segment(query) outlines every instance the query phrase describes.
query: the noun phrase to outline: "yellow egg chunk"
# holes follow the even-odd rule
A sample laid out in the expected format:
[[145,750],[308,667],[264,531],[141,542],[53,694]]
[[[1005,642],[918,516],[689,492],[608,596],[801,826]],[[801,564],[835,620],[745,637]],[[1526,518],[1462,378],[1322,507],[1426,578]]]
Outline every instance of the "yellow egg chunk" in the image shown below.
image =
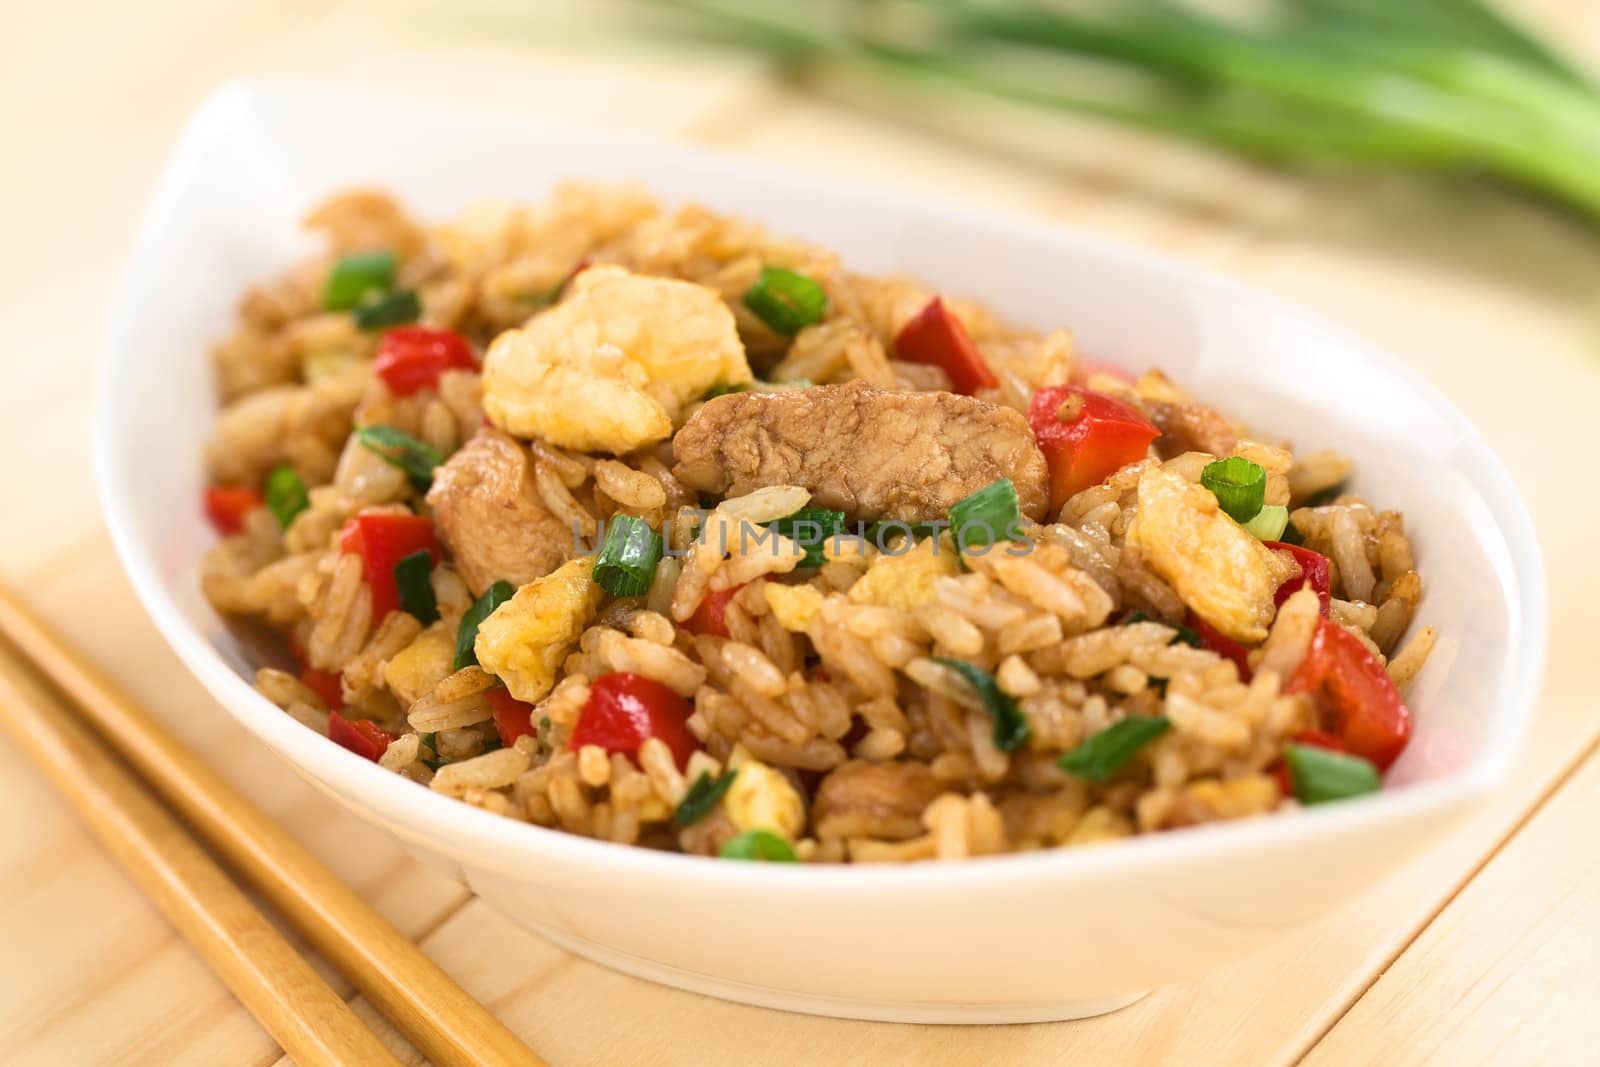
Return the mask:
[[593,558],[579,558],[570,561],[548,575],[527,584],[480,625],[474,647],[482,668],[500,678],[515,698],[530,703],[540,700],[553,688],[559,668],[579,638],[601,599],[601,588],[591,580]]
[[796,633],[805,633],[822,608],[823,597],[821,592],[812,586],[789,586],[769,581],[763,587],[763,595],[771,612],[784,629]]
[[959,575],[961,569],[952,538],[942,537],[926,538],[899,555],[881,554],[874,559],[864,576],[849,588],[848,596],[854,603],[878,605],[911,612],[933,601],[935,581],[942,577]]
[[1152,467],[1142,472],[1137,489],[1138,517],[1127,539],[1138,544],[1156,573],[1170,583],[1186,605],[1223,634],[1240,642],[1253,643],[1263,640],[1275,613],[1274,594],[1280,583],[1295,575],[1295,563],[1271,550],[1221,510],[1213,492],[1166,468]]
[[782,773],[748,755],[740,745],[730,758],[730,767],[737,772],[721,803],[728,818],[740,831],[769,830],[792,842],[800,836],[805,826],[805,805],[797,790]]
[[455,653],[455,627],[441,620],[424,630],[412,643],[389,659],[383,667],[384,681],[403,707],[409,707],[429,692],[441,681],[452,673]]
[[719,384],[741,385],[753,380],[731,312],[714,290],[690,282],[638,275],[616,266],[597,266],[579,272],[565,301],[531,319],[523,328],[502,333],[489,347],[483,366],[483,406],[492,423],[512,434],[586,452],[627,453],[668,438],[684,406]]

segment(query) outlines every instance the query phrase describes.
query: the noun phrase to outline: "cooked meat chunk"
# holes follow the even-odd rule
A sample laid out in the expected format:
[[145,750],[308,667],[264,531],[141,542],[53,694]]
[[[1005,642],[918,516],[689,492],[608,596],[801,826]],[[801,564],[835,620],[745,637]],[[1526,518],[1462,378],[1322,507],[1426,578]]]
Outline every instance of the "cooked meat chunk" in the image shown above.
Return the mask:
[[1239,440],[1236,427],[1213,409],[1197,404],[1154,401],[1145,405],[1152,421],[1164,432],[1155,443],[1159,455],[1167,459],[1189,451],[1203,451],[1219,457],[1232,455]]
[[427,501],[434,509],[436,523],[461,575],[475,595],[502,578],[518,588],[549,573],[575,554],[574,533],[545,507],[535,488],[530,455],[519,443],[499,431],[485,428],[436,470]]
[[926,807],[942,790],[926,764],[910,762],[878,763],[853,760],[841,765],[824,778],[818,788],[813,807],[813,827],[820,837],[851,837],[864,836],[888,839],[909,839],[922,833],[921,815]]
[[1019,412],[970,397],[940,392],[906,392],[875,389],[860,380],[792,392],[729,394],[706,403],[674,437],[675,475],[693,490],[736,497],[762,487],[791,484],[812,490],[812,503],[867,521],[889,518],[921,522],[943,518],[951,504],[1003,476],[1014,481],[1024,515],[1041,519],[1048,504],[1048,470],[1026,420]]

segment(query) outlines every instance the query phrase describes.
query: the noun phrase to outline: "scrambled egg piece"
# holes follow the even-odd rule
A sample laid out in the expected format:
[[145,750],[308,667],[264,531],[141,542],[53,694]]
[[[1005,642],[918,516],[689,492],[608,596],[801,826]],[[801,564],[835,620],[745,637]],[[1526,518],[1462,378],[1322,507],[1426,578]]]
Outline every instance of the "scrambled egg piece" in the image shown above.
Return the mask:
[[1152,466],[1141,473],[1137,491],[1138,517],[1128,540],[1136,539],[1154,571],[1171,584],[1184,602],[1206,621],[1231,639],[1254,644],[1264,639],[1275,613],[1274,594],[1280,584],[1294,575],[1295,564],[1270,549],[1224,513],[1212,492],[1172,471]]
[[729,760],[729,766],[737,772],[722,801],[723,808],[730,821],[741,831],[764,829],[772,831],[792,842],[800,836],[805,826],[805,806],[797,790],[782,773],[750,756],[741,746],[736,746]]
[[584,269],[575,279],[571,297],[533,318],[523,329],[503,332],[489,347],[483,368],[484,408],[492,423],[513,434],[587,452],[626,453],[668,438],[683,407],[717,384],[741,385],[753,380],[730,310],[713,290],[690,282],[637,275],[615,266]]
[[934,600],[934,583],[938,578],[959,575],[960,567],[953,539],[942,536],[938,538],[926,538],[899,555],[881,554],[875,558],[862,578],[849,587],[849,600],[859,604],[872,604],[911,612]]
[[385,684],[404,707],[409,707],[433,689],[439,682],[452,673],[455,653],[455,626],[440,621],[425,629],[412,643],[389,659],[383,669]]
[[551,573],[524,586],[480,625],[474,648],[483,669],[499,677],[516,699],[531,703],[540,700],[552,690],[560,667],[601,600],[601,588],[591,580],[593,558],[573,559]]
[[793,633],[804,633],[822,610],[823,594],[811,585],[791,586],[768,581],[763,587],[764,598],[776,619],[783,628]]

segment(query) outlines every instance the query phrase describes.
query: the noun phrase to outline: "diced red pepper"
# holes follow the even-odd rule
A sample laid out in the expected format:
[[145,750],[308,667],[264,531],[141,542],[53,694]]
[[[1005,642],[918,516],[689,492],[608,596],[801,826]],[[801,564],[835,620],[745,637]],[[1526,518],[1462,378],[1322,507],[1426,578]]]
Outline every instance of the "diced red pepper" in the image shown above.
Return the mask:
[[1027,417],[1050,468],[1051,479],[1051,513],[1057,511],[1072,495],[1102,482],[1125,465],[1144,459],[1151,443],[1161,431],[1132,406],[1117,399],[1076,385],[1045,387],[1035,392]]
[[1269,548],[1291,554],[1301,569],[1301,574],[1282,583],[1276,591],[1274,598],[1276,606],[1281,607],[1288,598],[1309,582],[1318,596],[1322,616],[1329,616],[1331,604],[1331,565],[1328,557],[1308,549],[1278,541],[1266,541],[1265,545]]
[[264,505],[264,495],[255,488],[239,486],[207,486],[203,494],[203,503],[205,514],[220,534],[229,535],[240,532],[246,516],[253,510]]
[[328,708],[337,711],[344,707],[342,692],[341,676],[339,672],[317,669],[308,666],[301,669],[300,681],[317,694]]
[[386,750],[395,737],[368,720],[344,718],[338,711],[329,711],[328,735],[331,740],[363,758],[376,762]]
[[516,699],[506,688],[497,687],[487,691],[487,697],[492,710],[494,721],[504,747],[511,747],[520,736],[537,733],[531,717],[533,705]]
[[1201,640],[1202,646],[1233,662],[1237,667],[1239,678],[1246,682],[1250,681],[1253,673],[1249,665],[1248,658],[1249,650],[1243,645],[1229,638],[1191,611],[1187,615],[1184,624],[1196,631]]
[[1387,769],[1406,747],[1412,728],[1409,713],[1383,665],[1356,636],[1329,619],[1320,619],[1305,658],[1288,683],[1286,693],[1311,693],[1325,722],[1349,752],[1372,761],[1381,771]]
[[894,343],[896,357],[909,362],[935,365],[944,369],[950,378],[954,392],[971,395],[981,389],[997,387],[998,381],[959,319],[944,306],[937,295],[903,326]]
[[347,521],[341,532],[340,542],[341,552],[360,554],[371,593],[374,625],[401,605],[394,573],[395,564],[407,556],[423,550],[429,551],[435,564],[441,561],[442,555],[432,520],[424,516],[394,513],[363,513]]
[[696,610],[684,624],[692,633],[712,635],[727,638],[731,636],[726,623],[726,612],[728,604],[744,586],[740,585],[726,590],[707,592]]
[[1078,359],[1074,363],[1070,377],[1074,384],[1086,385],[1094,375],[1104,375],[1116,378],[1131,385],[1135,383],[1136,379],[1133,373],[1117,364],[1093,359]]
[[570,747],[575,751],[586,745],[598,745],[608,752],[634,756],[644,741],[658,737],[672,752],[680,770],[685,769],[689,758],[700,746],[687,727],[687,721],[693,711],[692,704],[664,685],[638,674],[623,672],[601,675],[592,683],[589,697],[570,739]]
[[[1346,748],[1340,740],[1320,730],[1306,730],[1298,733],[1291,739],[1293,743],[1311,746],[1337,752],[1348,752]],[[1276,778],[1280,786],[1280,792],[1285,796],[1292,796],[1294,792],[1292,780],[1285,762],[1279,761],[1268,769]]]
[[478,363],[467,341],[454,331],[417,326],[405,326],[389,330],[383,336],[372,366],[373,371],[394,395],[409,395],[425,388],[436,388],[441,375],[450,369],[477,370]]

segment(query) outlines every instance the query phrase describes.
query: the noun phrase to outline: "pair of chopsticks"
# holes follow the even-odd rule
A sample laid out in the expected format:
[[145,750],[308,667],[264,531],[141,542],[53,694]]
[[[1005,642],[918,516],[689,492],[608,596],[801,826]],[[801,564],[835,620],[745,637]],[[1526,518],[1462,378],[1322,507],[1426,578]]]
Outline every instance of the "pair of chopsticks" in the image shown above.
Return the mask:
[[[320,954],[342,972],[425,1056],[442,1067],[542,1064],[542,1060],[327,868],[29,612],[11,592],[0,586],[0,633],[14,648],[0,648],[0,725],[12,735],[119,863],[286,1052],[300,1065],[397,1065],[395,1058],[188,832],[206,842]],[[91,732],[65,706],[67,700],[96,731]],[[145,780],[142,784],[112,753],[113,749]]]

